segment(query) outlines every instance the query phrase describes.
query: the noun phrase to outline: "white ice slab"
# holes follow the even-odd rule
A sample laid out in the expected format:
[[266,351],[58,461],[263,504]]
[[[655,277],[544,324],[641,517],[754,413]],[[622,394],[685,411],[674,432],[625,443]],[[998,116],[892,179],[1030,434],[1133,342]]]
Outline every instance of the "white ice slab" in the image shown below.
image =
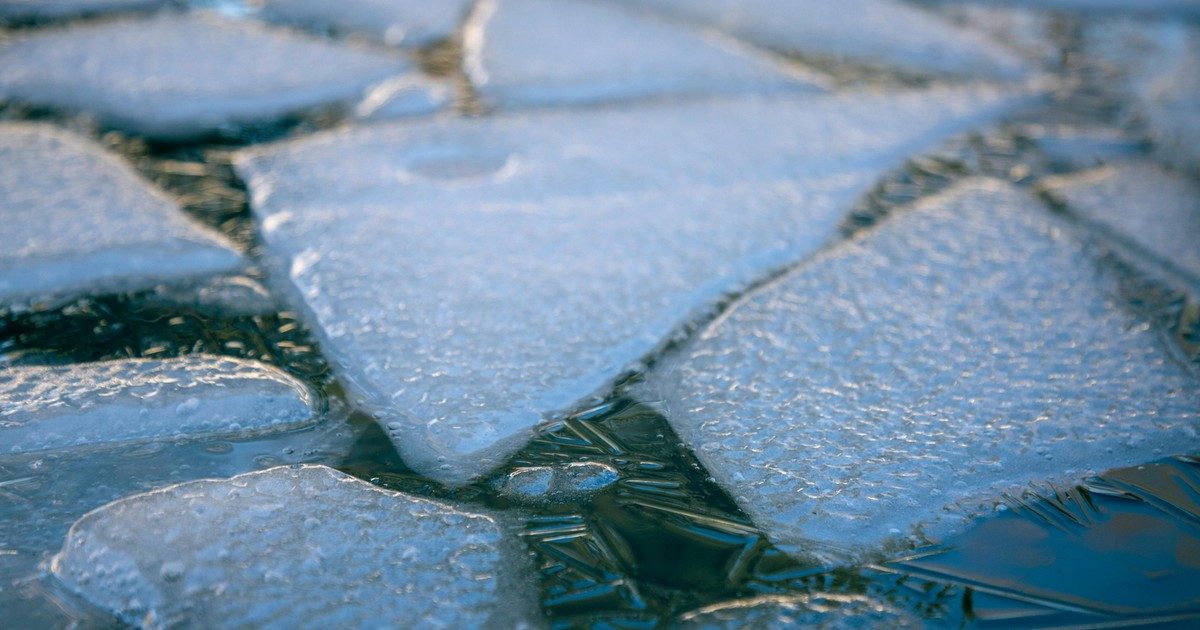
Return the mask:
[[260,17],[278,22],[345,33],[364,33],[392,45],[419,47],[429,45],[454,35],[473,3],[469,0],[344,0],[336,2],[325,0],[266,0],[262,6]]
[[1099,12],[1120,12],[1136,14],[1159,15],[1169,14],[1180,15],[1200,15],[1200,0],[958,0],[964,4],[988,4],[1009,7],[1015,5],[1047,10],[1091,11]]
[[627,5],[652,8],[695,24],[715,28],[764,47],[783,52],[901,69],[919,73],[929,72],[976,77],[981,76],[1017,78],[1025,72],[1024,64],[1017,56],[983,34],[957,26],[930,11],[894,0],[709,0],[624,0]]
[[234,270],[242,264],[241,257],[224,238],[187,219],[178,205],[142,179],[128,165],[90,141],[47,125],[0,124],[0,266],[0,305],[91,292],[147,289],[158,284]]
[[793,89],[815,89],[815,85],[761,55],[747,51],[731,41],[706,36],[650,15],[641,15],[625,7],[588,0],[490,0],[483,4],[467,29],[465,69],[484,100],[498,106],[549,105],[679,95],[775,91]]
[[898,213],[866,236],[838,247],[741,300],[679,352],[657,363],[634,394],[658,403],[684,442],[774,541],[798,546],[813,541],[841,549],[877,551],[886,540],[922,533],[935,539],[1007,492],[1035,480],[1075,479],[1089,472],[1151,460],[1196,445],[1200,428],[1200,390],[1196,376],[1175,362],[1154,330],[1127,311],[1114,282],[1069,225],[1046,212],[1033,198],[997,181],[974,179]]
[[0,0],[0,20],[14,20],[18,21],[56,19],[113,12],[147,10],[167,5],[172,0]]
[[687,630],[756,628],[766,630],[782,630],[788,628],[815,628],[826,630],[857,628],[924,628],[920,619],[886,602],[866,595],[846,593],[825,593],[817,592],[794,596],[770,595],[718,603],[681,615],[678,626]]
[[61,366],[29,366],[0,368],[0,455],[181,437],[234,436],[297,428],[317,421],[314,397],[305,385],[274,367],[238,359],[197,355],[165,360],[123,360]]
[[398,56],[210,16],[168,14],[150,18],[109,21],[35,31],[0,43],[0,98],[95,114],[104,125],[155,138],[186,139],[250,124],[268,123],[305,109],[356,100],[372,84],[410,69],[410,65]]
[[1129,162],[1116,164],[1073,175],[1050,179],[1044,183],[1044,189],[1063,202],[1074,212],[1103,226],[1119,237],[1129,239],[1140,248],[1159,258],[1170,267],[1188,273],[1200,287],[1200,187],[1190,178],[1146,162]]
[[469,119],[448,119],[329,133],[242,154],[237,161],[263,232],[271,273],[307,315],[352,394],[387,429],[409,466],[447,483],[463,483],[503,462],[524,443],[544,416],[567,411],[660,345],[676,327],[732,290],[819,247],[834,232],[849,205],[879,174],[948,135],[994,119],[1022,100],[991,90],[938,90],[890,95],[869,92],[830,97],[743,99]]
[[227,479],[189,482],[122,499],[89,513],[73,525],[60,553],[53,558],[51,572],[66,586],[129,623],[151,628],[173,627],[178,623],[208,627],[402,627],[439,628],[516,627],[540,617],[529,593],[532,565],[493,516],[382,489],[323,466],[276,467]]

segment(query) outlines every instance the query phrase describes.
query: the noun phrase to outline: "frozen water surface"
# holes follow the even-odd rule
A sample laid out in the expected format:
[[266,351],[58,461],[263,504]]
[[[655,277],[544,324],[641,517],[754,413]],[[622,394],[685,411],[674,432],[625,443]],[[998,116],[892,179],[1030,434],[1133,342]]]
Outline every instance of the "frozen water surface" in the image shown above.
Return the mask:
[[920,619],[889,604],[866,595],[839,593],[812,593],[801,595],[772,595],[711,605],[683,615],[679,627],[691,630],[708,630],[745,628],[776,629],[804,627],[825,630],[860,628],[916,628],[925,627]]
[[268,123],[302,110],[356,100],[369,85],[411,69],[406,61],[392,55],[209,16],[163,15],[157,17],[99,22],[38,31],[0,43],[0,98],[94,114],[106,125],[148,137],[173,140],[188,139],[259,123]]
[[50,570],[63,584],[127,622],[153,628],[192,625],[212,627],[314,626],[321,627],[511,627],[530,622],[539,615],[527,593],[528,561],[506,537],[505,528],[492,516],[376,487],[323,466],[279,467],[226,479],[189,482],[122,499],[89,513],[74,524]]
[[189,220],[176,203],[154,189],[122,161],[88,140],[46,125],[0,123],[0,225],[0,304],[24,302],[50,297],[58,298],[88,292],[135,290],[239,268],[243,261],[226,240]]
[[6,19],[20,21],[64,18],[112,12],[152,9],[168,5],[171,0],[0,0],[0,22]]
[[649,7],[694,23],[715,28],[759,45],[782,52],[894,67],[911,72],[929,72],[961,75],[1018,78],[1025,72],[1024,63],[1013,53],[984,34],[957,26],[928,10],[893,0],[844,0],[834,3],[823,0],[647,0],[641,1],[623,0],[630,6]]
[[816,249],[835,232],[844,212],[875,178],[909,153],[1010,110],[1019,99],[993,90],[935,90],[891,95],[866,93],[827,97],[722,100],[650,107],[435,121],[325,134],[244,154],[238,159],[277,279],[286,279],[323,337],[323,346],[354,396],[386,428],[410,467],[441,481],[461,484],[497,465],[518,449],[545,415],[569,410],[662,344],[677,327],[733,290]]
[[1154,15],[1170,14],[1191,15],[1200,15],[1200,0],[998,0],[952,0],[966,4],[975,3],[987,5],[1008,5],[1025,6],[1048,10],[1107,11]]
[[1149,460],[1195,442],[1200,423],[1200,394],[1195,375],[1174,361],[1154,331],[1123,308],[1114,282],[1072,230],[1023,193],[993,180],[970,180],[897,215],[862,238],[840,246],[741,300],[682,350],[656,364],[635,393],[660,404],[674,427],[712,474],[775,541],[794,545],[813,541],[844,549],[878,549],[886,540],[921,533],[936,538],[1011,489],[1032,481],[1082,476],[1088,471]]
[[1130,162],[1117,164],[1074,175],[1051,179],[1044,184],[1044,189],[1064,202],[1070,210],[1111,230],[1115,235],[1129,239],[1171,266],[1189,275],[1196,286],[1200,286],[1200,188],[1189,178],[1147,162]]
[[236,435],[290,429],[312,424],[317,420],[312,393],[302,383],[270,366],[236,359],[193,355],[175,359],[110,361],[62,366],[28,366],[0,368],[0,453],[19,453],[187,436]]
[[785,68],[734,44],[622,7],[592,0],[490,0],[482,5],[466,34],[466,70],[482,96],[491,103],[505,106],[571,103],[681,94],[729,93],[814,87],[786,73]]
[[473,3],[469,0],[342,0],[336,3],[325,0],[265,0],[262,5],[261,16],[269,20],[336,31],[365,33],[392,45],[419,47],[429,45],[453,36]]

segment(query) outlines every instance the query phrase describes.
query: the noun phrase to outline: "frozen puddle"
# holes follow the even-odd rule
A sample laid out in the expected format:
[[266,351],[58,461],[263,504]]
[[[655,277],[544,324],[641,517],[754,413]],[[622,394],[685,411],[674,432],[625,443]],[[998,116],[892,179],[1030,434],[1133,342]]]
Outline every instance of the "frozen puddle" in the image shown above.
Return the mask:
[[151,18],[118,20],[41,30],[0,43],[0,98],[94,114],[104,125],[159,139],[187,139],[258,123],[268,123],[305,109],[356,100],[372,84],[410,69],[409,64],[398,57],[216,17],[166,14]]
[[655,402],[714,477],[776,542],[803,546],[808,540],[843,549],[878,549],[885,540],[922,533],[935,539],[1011,490],[1034,480],[1075,479],[1090,471],[1150,460],[1195,443],[1200,422],[1200,396],[1195,377],[1174,361],[1149,325],[1134,318],[1118,301],[1115,283],[1071,230],[1024,194],[997,181],[975,180],[904,210],[861,239],[844,244],[743,299],[681,351],[660,361],[634,393]]
[[666,95],[727,93],[815,88],[785,73],[784,68],[729,42],[708,37],[651,16],[640,15],[624,7],[586,0],[489,0],[482,5],[466,34],[466,70],[483,98],[493,104],[503,106],[537,105],[619,100]]
[[1114,164],[1083,173],[1047,180],[1043,185],[1044,190],[1065,203],[1071,211],[1106,228],[1119,237],[1130,239],[1140,248],[1156,256],[1170,268],[1180,270],[1189,276],[1194,285],[1200,287],[1200,188],[1188,178],[1150,163],[1132,162]]
[[894,67],[913,73],[931,72],[963,76],[1018,78],[1025,72],[1025,65],[1016,55],[982,33],[956,26],[930,11],[894,0],[844,0],[834,3],[823,0],[636,0],[624,0],[629,6],[650,7],[689,22],[714,28],[773,50],[810,57],[849,60],[870,65]]
[[144,181],[124,163],[90,141],[49,126],[30,124],[0,124],[0,224],[0,305],[104,291],[128,291],[146,289],[165,282],[174,282],[230,271],[242,266],[242,259],[222,237],[188,220],[178,205]]
[[346,0],[334,3],[326,0],[266,0],[262,3],[261,16],[273,21],[338,32],[367,34],[388,44],[409,47],[426,46],[453,36],[473,3],[469,0]]
[[122,499],[87,514],[73,525],[60,553],[52,559],[52,575],[90,601],[117,614],[123,621],[151,628],[172,627],[180,623],[210,627],[511,627],[539,616],[526,581],[532,573],[530,564],[495,518],[438,502],[384,490],[323,466],[279,467],[226,479],[189,482]]
[[291,429],[317,422],[313,394],[300,382],[273,367],[238,359],[193,355],[167,360],[124,360],[46,367],[41,366],[0,368],[0,455],[179,437],[232,436]]
[[7,20],[21,21],[55,19],[122,11],[149,10],[170,4],[170,0],[0,0],[0,22]]
[[673,330],[726,293],[812,251],[832,236],[849,205],[884,171],[951,134],[986,122],[1015,106],[1015,97],[997,92],[939,90],[891,95],[868,93],[831,97],[743,99],[585,112],[547,112],[472,120],[442,120],[331,133],[244,153],[237,166],[248,185],[276,279],[288,279],[322,338],[322,345],[356,399],[387,429],[408,464],[421,473],[449,483],[464,483],[502,462],[523,444],[544,416],[569,410],[662,344]]
[[815,592],[801,595],[770,595],[715,604],[682,615],[679,627],[686,630],[708,630],[748,628],[815,628],[831,630],[841,628],[925,628],[922,620],[883,601],[861,594]]

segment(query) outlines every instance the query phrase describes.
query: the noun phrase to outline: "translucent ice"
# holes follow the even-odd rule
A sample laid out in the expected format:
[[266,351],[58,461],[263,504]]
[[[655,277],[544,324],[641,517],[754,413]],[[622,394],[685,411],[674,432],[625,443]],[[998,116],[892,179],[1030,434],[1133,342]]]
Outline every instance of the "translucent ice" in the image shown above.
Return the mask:
[[356,100],[369,85],[408,69],[408,64],[398,57],[219,18],[169,14],[151,18],[110,21],[37,31],[0,43],[0,98],[90,113],[106,125],[154,138],[187,139],[243,125],[270,122],[305,109]]
[[261,16],[274,21],[336,31],[366,33],[391,45],[414,46],[425,46],[450,37],[455,33],[472,4],[472,0],[342,0],[336,3],[325,0],[265,0],[262,6]]
[[163,283],[228,271],[240,266],[243,260],[224,239],[187,219],[177,204],[142,180],[130,167],[87,140],[49,126],[26,124],[1,124],[0,129],[0,245],[0,304],[89,292],[139,290]]
[[1074,212],[1105,227],[1117,236],[1128,239],[1172,268],[1189,275],[1196,286],[1200,286],[1200,188],[1190,179],[1149,162],[1116,163],[1080,174],[1050,179],[1043,188],[1062,201]]
[[0,454],[29,452],[169,438],[218,435],[235,436],[300,427],[317,421],[313,396],[304,384],[273,367],[239,359],[193,355],[167,360],[123,360],[61,366],[25,366],[0,369]]
[[20,21],[64,18],[118,11],[127,11],[151,9],[167,5],[171,0],[0,0],[0,21],[9,20]]
[[846,628],[919,628],[924,626],[921,620],[885,602],[866,595],[842,593],[818,593],[789,596],[770,595],[715,604],[684,614],[678,626],[685,629],[758,628],[763,629],[812,628],[827,630]]
[[541,466],[523,467],[515,469],[497,483],[502,495],[521,502],[578,501],[587,496],[609,487],[619,479],[619,472],[614,468],[606,464],[595,462],[575,462],[558,466]]
[[172,627],[182,621],[204,627],[514,627],[539,616],[524,580],[533,572],[496,518],[439,502],[384,490],[323,466],[279,467],[226,479],[189,482],[122,499],[91,512],[75,523],[51,565],[52,574],[68,587],[127,622],[150,628]]
[[388,430],[409,466],[445,482],[463,483],[497,465],[518,449],[545,415],[569,410],[664,342],[673,330],[726,293],[816,249],[834,232],[848,206],[879,174],[940,139],[1009,111],[1020,99],[995,91],[937,90],[911,93],[740,99],[473,119],[451,119],[333,132],[242,154],[237,161],[267,246],[272,275],[305,311],[354,397]]
[[620,6],[585,0],[499,0],[483,4],[466,32],[466,69],[481,95],[492,104],[505,105],[556,104],[682,94],[729,93],[814,87],[788,75],[783,67],[735,45]]
[[887,539],[920,533],[935,538],[1006,491],[1032,481],[1082,476],[1086,471],[1142,461],[1195,444],[1200,423],[1200,392],[1195,375],[1176,363],[1155,332],[1128,311],[1117,296],[1116,284],[1071,227],[1043,210],[1031,197],[995,180],[971,180],[899,213],[868,235],[840,246],[739,301],[678,353],[659,361],[635,392],[645,399],[658,401],[673,426],[717,480],[776,542],[800,545],[811,540],[844,549],[876,549]]
[[1012,53],[980,33],[956,26],[928,10],[892,0],[737,0],[626,0],[627,4],[653,8],[692,22],[716,28],[770,49],[812,57],[850,60],[871,65],[896,67],[912,72],[930,72],[969,76],[1019,77],[1023,71],[1023,63]]

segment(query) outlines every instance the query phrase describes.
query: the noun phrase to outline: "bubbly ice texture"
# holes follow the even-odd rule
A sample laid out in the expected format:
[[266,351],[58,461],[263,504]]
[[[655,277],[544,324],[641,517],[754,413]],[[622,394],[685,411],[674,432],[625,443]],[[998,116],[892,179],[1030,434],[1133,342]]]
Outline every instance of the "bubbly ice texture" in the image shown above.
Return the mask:
[[367,87],[388,77],[410,71],[411,65],[398,56],[208,15],[163,14],[155,17],[116,20],[41,30],[0,43],[0,98],[92,114],[104,125],[157,139],[186,140],[247,125],[273,122],[288,115],[315,107],[336,105],[359,98]]
[[789,75],[782,66],[739,46],[621,6],[586,0],[489,0],[481,6],[465,32],[465,68],[481,96],[491,104],[501,106],[551,105],[678,95],[713,94],[817,88],[812,82],[800,80],[798,75]]
[[223,237],[189,220],[176,203],[147,183],[127,165],[92,142],[45,124],[0,124],[0,251],[0,304],[97,292],[148,289],[160,283],[190,279],[233,270],[244,264],[242,258]]
[[123,621],[149,628],[172,627],[181,623],[206,627],[511,627],[535,621],[539,614],[525,582],[533,574],[531,564],[495,516],[382,489],[323,466],[276,467],[227,479],[194,481],[124,498],[87,514],[73,525],[61,551],[51,562],[51,574],[86,599],[117,614]]
[[811,57],[853,61],[875,66],[886,66],[917,73],[935,73],[977,77],[1020,78],[1028,70],[1018,56],[981,33],[954,25],[931,11],[894,0],[842,0],[838,2],[823,0],[624,0],[627,5],[651,8],[693,23],[714,28],[769,49]]
[[380,422],[413,469],[447,483],[462,484],[500,464],[523,444],[543,417],[570,410],[661,345],[680,324],[761,275],[812,252],[836,231],[844,212],[877,176],[938,139],[989,121],[1023,102],[1021,95],[988,89],[918,91],[887,95],[867,91],[834,97],[746,98],[652,106],[431,121],[335,132],[242,153],[235,164],[251,192],[253,210],[261,227],[271,274],[309,317],[353,397]]
[[0,455],[181,437],[234,436],[298,428],[318,421],[314,396],[304,384],[271,366],[233,358],[192,355],[167,360],[122,360],[60,366],[21,366],[0,369]]
[[172,0],[0,0],[0,20],[34,20],[55,19],[124,11],[149,10],[168,5]]
[[683,614],[677,627],[692,630],[754,628],[762,629],[813,628],[824,630],[859,628],[921,628],[925,626],[920,619],[884,601],[860,594],[815,592],[798,595],[768,595],[714,604]]
[[1066,204],[1071,211],[1106,228],[1117,236],[1130,240],[1138,247],[1156,257],[1170,268],[1185,273],[1196,287],[1200,287],[1200,187],[1189,178],[1148,162],[1122,162],[1077,174],[1050,179],[1043,184],[1043,189]]
[[865,236],[839,246],[743,298],[676,353],[661,360],[632,391],[643,400],[654,401],[711,474],[776,542],[800,546],[813,542],[853,553],[876,550],[891,539],[919,535],[936,539],[1012,489],[1032,481],[1078,478],[1087,472],[1149,460],[1196,444],[1200,425],[1200,392],[1195,374],[1175,360],[1155,331],[1123,305],[1114,280],[1073,226],[1046,212],[1034,199],[997,180],[969,180],[897,214]]
[[335,3],[325,0],[264,0],[260,14],[263,18],[277,22],[335,31],[364,33],[392,45],[420,48],[454,36],[473,3],[472,0],[344,0]]

